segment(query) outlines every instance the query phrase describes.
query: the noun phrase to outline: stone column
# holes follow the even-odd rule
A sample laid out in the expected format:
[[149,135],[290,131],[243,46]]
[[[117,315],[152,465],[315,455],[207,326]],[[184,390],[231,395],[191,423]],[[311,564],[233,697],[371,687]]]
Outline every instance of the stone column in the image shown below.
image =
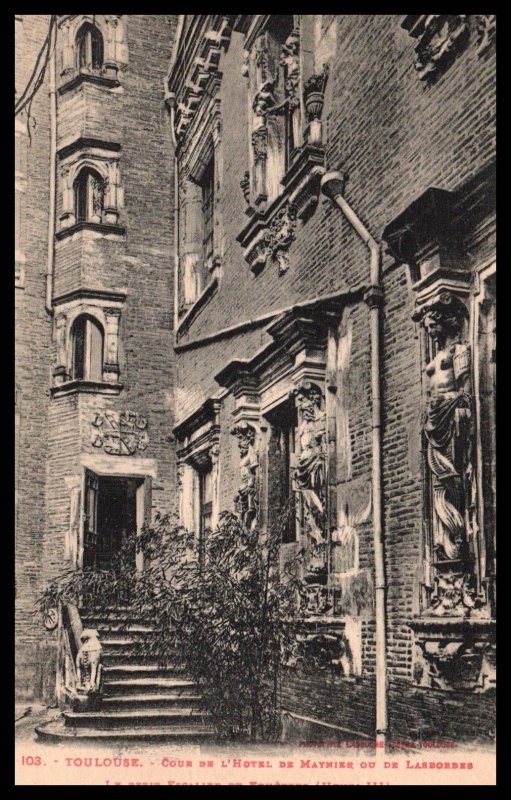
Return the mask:
[[103,380],[111,382],[117,382],[120,372],[118,360],[118,350],[119,324],[121,312],[119,308],[107,308],[104,310],[105,316],[105,334],[104,349]]
[[[56,355],[57,362],[53,371],[54,381],[56,385],[64,383],[69,377],[71,363],[68,364],[68,352],[66,346],[66,330],[67,318],[65,314],[58,314],[55,318],[55,334],[57,354]],[[72,351],[69,354],[72,359]]]

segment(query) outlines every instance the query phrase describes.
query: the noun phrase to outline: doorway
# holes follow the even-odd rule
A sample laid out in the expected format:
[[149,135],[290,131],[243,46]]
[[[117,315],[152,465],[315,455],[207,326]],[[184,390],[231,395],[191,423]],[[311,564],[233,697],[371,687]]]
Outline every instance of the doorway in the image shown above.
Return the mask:
[[83,569],[92,568],[106,570],[114,569],[123,561],[126,566],[135,565],[137,557],[133,540],[131,536],[139,530],[144,519],[144,479],[133,477],[103,476],[86,469],[85,482],[84,533],[83,542]]

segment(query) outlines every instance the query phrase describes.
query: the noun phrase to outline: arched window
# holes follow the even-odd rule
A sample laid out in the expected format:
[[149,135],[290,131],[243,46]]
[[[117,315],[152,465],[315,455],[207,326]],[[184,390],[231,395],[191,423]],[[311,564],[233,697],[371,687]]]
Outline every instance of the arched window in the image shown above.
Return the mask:
[[90,221],[91,222],[101,222],[104,202],[104,181],[100,175],[94,170],[88,167],[81,169],[74,182],[75,214],[76,218],[76,222]]
[[103,65],[103,38],[100,32],[96,26],[86,21],[80,28],[77,34],[76,39],[77,65],[78,69],[86,69],[99,70]]
[[75,320],[72,331],[73,354],[72,373],[73,379],[80,380],[101,381],[103,376],[103,332],[101,327],[95,319],[86,315],[81,315]]

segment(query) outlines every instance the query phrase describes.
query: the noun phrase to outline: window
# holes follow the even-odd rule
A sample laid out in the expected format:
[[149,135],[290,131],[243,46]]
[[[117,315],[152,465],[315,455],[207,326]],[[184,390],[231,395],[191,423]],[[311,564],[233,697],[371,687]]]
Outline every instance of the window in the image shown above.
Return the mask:
[[180,314],[186,313],[190,307],[194,305],[214,279],[215,259],[215,158],[211,147],[208,157],[198,162],[191,175],[184,180],[181,188],[180,199],[180,256],[182,271],[180,275]]
[[100,32],[96,26],[87,22],[82,25],[77,34],[76,41],[77,65],[78,69],[99,70],[103,65],[103,38]]
[[286,404],[271,415],[270,424],[270,436],[268,448],[268,500],[269,524],[280,524],[283,519],[282,541],[285,545],[298,541],[297,530],[295,493],[292,484],[292,458],[295,448],[296,411],[293,404]]
[[100,223],[102,220],[104,201],[104,181],[96,171],[91,168],[85,167],[79,173],[74,182],[74,189],[75,211],[76,222],[95,222]]
[[103,373],[103,333],[98,323],[93,319],[87,316],[80,316],[75,322],[73,328],[73,354],[72,377],[76,380],[102,381]]
[[201,180],[202,196],[203,239],[204,267],[205,271],[207,270],[213,257],[213,241],[214,219],[214,160],[212,156],[205,170]]
[[200,533],[201,539],[203,539],[206,529],[211,528],[212,512],[213,488],[211,464],[207,469],[199,473],[199,503]]

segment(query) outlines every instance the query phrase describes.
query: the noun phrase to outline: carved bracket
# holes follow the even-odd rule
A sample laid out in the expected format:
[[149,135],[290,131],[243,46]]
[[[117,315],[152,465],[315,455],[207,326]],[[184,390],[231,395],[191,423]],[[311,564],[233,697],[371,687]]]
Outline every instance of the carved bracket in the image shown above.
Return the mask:
[[353,673],[353,656],[349,642],[343,630],[336,627],[326,627],[317,629],[299,628],[289,640],[283,652],[283,664],[287,669],[304,674],[324,674],[332,678],[339,677],[350,677]]
[[415,48],[415,68],[421,80],[430,80],[448,67],[468,42],[469,30],[467,15],[407,15],[401,24],[418,43]]
[[476,693],[481,693],[496,688],[496,648],[493,628],[489,626],[480,626],[446,625],[442,626],[417,623],[414,635],[413,678],[415,685],[451,691],[467,690]]

